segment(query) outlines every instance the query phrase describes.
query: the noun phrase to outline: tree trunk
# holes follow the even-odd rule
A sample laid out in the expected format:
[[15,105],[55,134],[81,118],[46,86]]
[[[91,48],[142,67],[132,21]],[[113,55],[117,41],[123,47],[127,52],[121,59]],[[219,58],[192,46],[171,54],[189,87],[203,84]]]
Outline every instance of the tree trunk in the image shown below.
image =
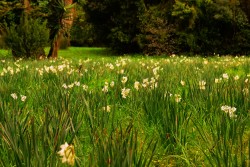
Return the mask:
[[52,42],[50,50],[48,56],[48,58],[53,58],[54,59],[58,57],[58,51],[59,49],[60,37],[58,37],[62,35],[60,34],[59,33],[57,38],[56,36],[56,39]]
[[[58,52],[60,45],[60,41],[62,37],[63,33],[69,31],[69,30],[72,26],[73,22],[74,8],[70,8],[72,9],[68,9],[67,13],[64,12],[62,16],[58,18],[58,23],[62,25],[59,27],[63,27],[58,29],[56,31],[52,33],[52,37],[51,38],[53,39],[51,45],[50,52],[49,50],[48,58],[52,58],[54,59],[58,57]],[[68,6],[73,4],[73,0],[64,0],[64,6]]]
[[30,12],[31,7],[30,6],[30,0],[24,0],[23,2],[25,10],[26,13]]

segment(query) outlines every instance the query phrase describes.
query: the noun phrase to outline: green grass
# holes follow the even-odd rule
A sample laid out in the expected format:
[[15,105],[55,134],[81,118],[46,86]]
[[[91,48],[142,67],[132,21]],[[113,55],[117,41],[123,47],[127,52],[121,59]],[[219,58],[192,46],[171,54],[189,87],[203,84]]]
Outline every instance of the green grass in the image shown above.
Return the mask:
[[[248,166],[250,158],[250,97],[249,92],[250,86],[250,57],[215,57],[211,58],[191,57],[144,57],[139,55],[135,56],[109,56],[108,50],[101,48],[70,48],[66,50],[61,50],[59,60],[41,60],[37,61],[25,60],[14,61],[10,56],[4,56],[7,52],[1,50],[0,64],[0,166],[67,166],[67,163],[62,163],[58,152],[66,141],[71,146],[66,148],[69,155],[76,155],[75,159],[68,155],[68,160],[75,161],[74,166],[225,166]],[[236,111],[230,115],[226,109],[221,106],[235,107]]]
[[93,48],[85,47],[87,48],[81,47],[71,47],[65,50],[60,50],[59,52],[59,56],[61,56],[65,58],[76,59],[88,58],[103,57],[107,57],[111,55],[111,53],[108,49],[104,48]]

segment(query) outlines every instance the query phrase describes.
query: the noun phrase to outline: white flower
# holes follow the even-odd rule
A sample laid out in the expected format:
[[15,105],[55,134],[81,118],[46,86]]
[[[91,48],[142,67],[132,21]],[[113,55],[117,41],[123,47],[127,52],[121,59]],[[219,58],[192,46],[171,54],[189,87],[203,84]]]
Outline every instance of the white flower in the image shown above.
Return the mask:
[[249,93],[249,89],[248,88],[244,88],[242,91],[244,95],[248,95]]
[[123,76],[121,81],[124,85],[127,81],[129,79],[125,76]]
[[87,91],[88,90],[88,86],[86,85],[84,85],[82,86],[84,91]]
[[45,71],[48,73],[49,73],[50,68],[46,66],[44,66]]
[[114,81],[111,81],[110,86],[110,87],[114,87]]
[[104,87],[102,89],[103,92],[106,93],[108,92],[108,85],[104,85]]
[[154,84],[156,80],[155,79],[153,76],[150,81],[151,84]]
[[203,81],[199,81],[199,87],[201,90],[205,90],[205,88],[206,82],[202,80]]
[[66,143],[60,146],[61,150],[57,153],[61,156],[62,156],[62,163],[67,163],[72,166],[74,166],[75,158],[75,152],[74,147],[73,145],[69,145],[67,144],[69,143],[65,142]]
[[55,67],[54,66],[50,66],[49,68],[52,73],[57,73],[57,71]]
[[238,80],[239,78],[239,76],[237,74],[234,78],[234,80]]
[[225,105],[226,106],[222,106],[221,109],[223,111],[228,114],[229,114],[229,117],[232,118],[236,118],[237,116],[235,113],[236,109],[237,108],[233,107]]
[[157,67],[153,69],[153,74],[156,75],[158,74],[158,69],[159,71],[160,67]]
[[122,97],[122,98],[126,98],[128,95],[130,91],[130,89],[123,88],[121,93]]
[[39,75],[41,75],[42,76],[44,72],[43,69],[39,69],[38,71]]
[[229,79],[229,77],[227,73],[225,73],[221,76],[225,79]]
[[180,82],[183,87],[185,85],[185,81],[181,80]]
[[154,82],[156,81],[153,77],[153,81],[151,77],[150,85],[151,83],[150,88],[153,89],[158,87],[158,82]]
[[61,86],[66,89],[69,87],[65,84],[65,83]]
[[143,78],[143,83],[148,83],[148,78],[144,79]]
[[69,85],[68,84],[68,88],[73,88],[74,87],[74,83],[73,83]]
[[157,88],[158,86],[158,82],[154,83],[154,88]]
[[109,63],[108,64],[107,62],[106,67],[109,67],[112,71],[114,68],[113,64]]
[[16,70],[16,73],[19,73],[20,71],[20,69],[18,67]]
[[16,93],[13,93],[11,94],[12,98],[16,100],[18,98]]
[[74,83],[76,86],[80,86],[80,82],[78,81],[79,82],[75,81]]
[[25,101],[27,97],[23,95],[21,95],[21,101],[25,102],[23,101]]
[[63,69],[67,66],[64,64],[63,65],[59,65],[58,67],[58,71],[61,71],[59,72],[63,71]]
[[215,78],[215,83],[220,83],[222,79],[222,78],[217,79],[219,78]]
[[121,60],[121,62],[123,68],[126,64],[126,61],[124,60],[125,59]]
[[173,54],[169,57],[175,57],[177,55]]
[[134,86],[135,89],[138,90],[139,90],[140,83],[137,81],[135,81]]
[[175,98],[175,100],[178,104],[181,100],[181,96],[179,94],[175,94],[174,96]]
[[102,108],[104,111],[109,112],[111,111],[111,107],[112,106],[108,105],[107,106]]
[[149,84],[148,78],[144,79],[143,80],[142,86],[144,87],[144,88],[148,86]]
[[203,62],[205,65],[208,64],[208,60],[204,60],[204,62]]
[[122,74],[124,73],[124,69],[121,69],[119,73]]

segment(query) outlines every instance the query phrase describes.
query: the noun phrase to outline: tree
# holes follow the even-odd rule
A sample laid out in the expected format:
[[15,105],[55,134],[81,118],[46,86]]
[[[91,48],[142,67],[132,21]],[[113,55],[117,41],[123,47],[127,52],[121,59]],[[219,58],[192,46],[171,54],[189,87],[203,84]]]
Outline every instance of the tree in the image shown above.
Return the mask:
[[37,8],[34,6],[31,7],[31,0],[15,0],[13,1],[5,1],[3,9],[8,9],[6,10],[2,10],[2,17],[5,22],[7,26],[1,26],[4,27],[3,32],[7,33],[5,40],[6,46],[12,49],[12,55],[15,57],[36,57],[45,56],[44,48],[47,42],[47,30],[43,21],[34,19],[32,17],[31,12]]
[[[39,18],[43,20],[48,20],[48,26],[50,29],[50,40],[51,46],[50,51],[48,55],[49,58],[55,58],[58,56],[59,42],[62,35],[69,36],[68,32],[71,27],[73,23],[74,7],[75,1],[71,0],[43,0],[45,1],[37,0],[5,0],[0,2],[4,6],[1,8],[0,6],[0,19],[9,23],[13,22],[18,25],[20,22],[19,16],[26,17]],[[25,19],[22,20],[25,21]]]
[[203,54],[211,54],[215,53],[224,54],[246,54],[249,50],[250,45],[249,36],[250,34],[245,30],[249,29],[249,24],[245,14],[242,11],[239,6],[239,0],[198,0],[194,1],[176,0],[172,14],[175,19],[175,21],[178,25],[178,33],[180,36],[179,40],[182,44],[182,46],[186,46],[184,51],[190,51],[194,53]]
[[139,34],[140,30],[139,26],[140,22],[138,15],[145,6],[143,0],[126,0],[122,1],[118,0],[87,0],[83,7],[86,13],[87,17],[87,21],[93,24],[95,31],[98,35],[100,41],[114,50],[121,53],[128,53],[141,51],[138,43],[136,35]]
[[74,9],[74,1],[72,0],[50,0],[49,5],[51,13],[48,19],[48,25],[51,30],[50,34],[51,46],[48,56],[50,58],[57,58],[58,56],[59,45],[62,35],[69,36],[69,31],[73,23]]
[[247,16],[248,20],[249,22],[250,20],[250,1],[248,0],[240,0],[240,6]]

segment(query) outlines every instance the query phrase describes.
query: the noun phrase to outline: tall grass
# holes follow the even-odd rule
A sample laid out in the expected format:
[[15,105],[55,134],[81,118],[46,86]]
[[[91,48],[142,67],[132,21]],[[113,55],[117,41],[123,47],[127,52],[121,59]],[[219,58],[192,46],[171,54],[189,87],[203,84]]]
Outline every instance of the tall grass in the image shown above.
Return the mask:
[[[250,143],[250,104],[249,100],[250,70],[250,59],[246,57],[233,58],[229,57],[200,58],[174,57],[167,58],[131,57],[107,57],[82,55],[79,49],[73,59],[63,58],[56,60],[27,61],[23,60],[14,61],[1,58],[0,64],[0,166],[65,166],[69,165],[80,166],[248,166],[250,161],[249,147]],[[65,142],[69,145],[67,155],[73,155],[75,164],[63,162],[59,152]],[[226,111],[225,106],[236,108]]]

